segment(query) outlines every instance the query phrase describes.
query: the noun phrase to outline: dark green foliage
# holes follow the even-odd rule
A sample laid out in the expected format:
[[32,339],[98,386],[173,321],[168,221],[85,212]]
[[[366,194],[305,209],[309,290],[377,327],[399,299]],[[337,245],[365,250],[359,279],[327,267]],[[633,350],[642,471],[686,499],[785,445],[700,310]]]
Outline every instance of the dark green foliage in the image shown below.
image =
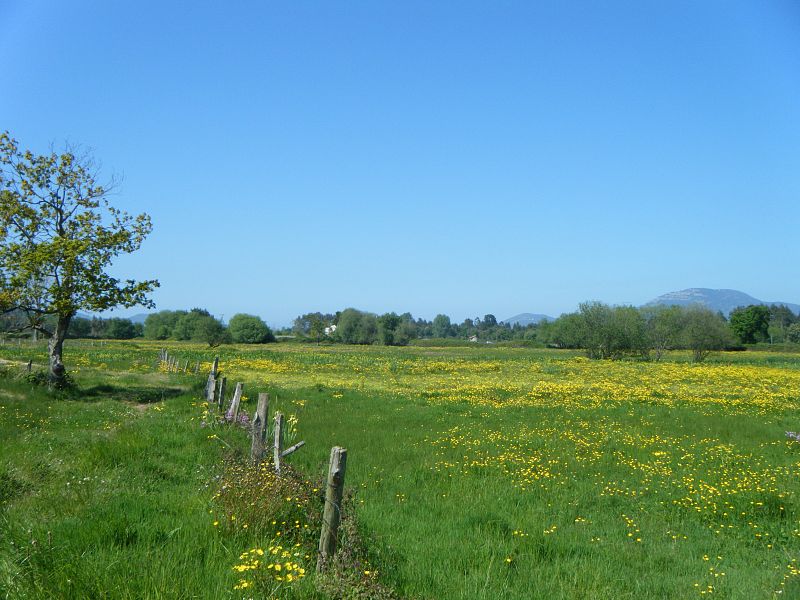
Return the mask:
[[800,343],[800,323],[795,323],[790,326],[787,329],[786,337],[788,341],[795,343]]
[[732,337],[725,321],[719,314],[699,305],[686,307],[683,318],[681,336],[682,342],[682,347],[692,350],[694,362],[702,362],[711,351],[721,350],[732,343]]
[[612,307],[600,302],[585,302],[580,305],[578,312],[563,315],[553,323],[541,325],[539,329],[542,336],[550,345],[562,348],[580,348],[585,350],[590,358],[620,358],[627,355],[659,360],[666,351],[680,348],[693,350],[694,361],[703,361],[710,351],[726,349],[733,341],[723,316],[700,306],[680,307],[647,307],[640,309],[629,306]]
[[378,330],[377,319],[374,315],[350,308],[341,312],[338,320],[338,324],[335,336],[337,340],[350,344],[372,344],[376,342]]
[[216,346],[222,343],[226,343],[230,341],[230,334],[222,323],[213,317],[206,309],[194,308],[187,313],[179,317],[175,324],[172,337],[178,340],[201,342],[207,343],[211,346]]
[[92,323],[90,319],[79,317],[72,318],[72,320],[68,329],[67,337],[74,338],[85,338],[90,337],[92,329]]
[[442,314],[438,314],[434,319],[432,325],[432,333],[433,337],[442,338],[449,337],[451,334],[451,322],[449,316]]
[[111,339],[130,339],[142,336],[142,325],[134,324],[131,320],[123,318],[111,318],[106,321],[105,333],[104,337]]
[[236,314],[231,319],[228,325],[228,329],[234,343],[244,343],[257,344],[271,342],[275,341],[273,333],[260,317],[246,314]]
[[157,340],[165,340],[173,337],[176,324],[181,317],[188,313],[185,311],[174,311],[164,310],[159,312],[148,315],[144,323],[144,337],[148,339]]
[[766,306],[762,305],[749,305],[751,306],[737,308],[730,314],[730,328],[742,344],[751,344],[769,340],[770,309]]

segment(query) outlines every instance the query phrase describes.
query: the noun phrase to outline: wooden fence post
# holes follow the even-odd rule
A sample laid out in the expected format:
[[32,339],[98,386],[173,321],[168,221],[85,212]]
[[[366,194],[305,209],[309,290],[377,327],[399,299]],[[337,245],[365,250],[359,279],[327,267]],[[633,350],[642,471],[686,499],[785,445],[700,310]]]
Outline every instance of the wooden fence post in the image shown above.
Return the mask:
[[265,445],[267,429],[267,422],[269,406],[269,393],[259,393],[256,412],[253,419],[252,426],[251,460],[257,463],[263,460],[265,453]]
[[213,404],[215,400],[216,384],[216,380],[213,375],[210,375],[209,378],[206,391],[206,399],[209,404]]
[[241,382],[237,382],[232,400],[227,412],[226,413],[226,418],[231,420],[235,422],[237,420],[242,393],[243,384]]
[[284,417],[282,413],[277,412],[274,421],[274,432],[273,459],[274,467],[277,474],[280,474],[283,449],[284,425]]
[[217,357],[216,356],[213,362],[211,373],[216,377],[218,372],[218,368],[219,358]]
[[28,361],[27,366],[27,372],[30,373],[31,373],[32,369],[32,359]]
[[199,373],[200,366],[200,362],[199,359],[196,363],[195,367],[194,372],[195,375]]
[[318,552],[317,572],[324,570],[328,561],[332,558],[336,550],[338,529],[341,519],[341,505],[343,494],[347,454],[347,450],[340,447],[332,447],[326,489],[322,528]]
[[222,410],[223,405],[224,407],[224,402],[226,390],[226,386],[227,378],[223,376],[220,381],[217,399],[218,410]]
[[185,375],[188,371],[189,360],[187,359],[186,358],[183,369],[183,372]]

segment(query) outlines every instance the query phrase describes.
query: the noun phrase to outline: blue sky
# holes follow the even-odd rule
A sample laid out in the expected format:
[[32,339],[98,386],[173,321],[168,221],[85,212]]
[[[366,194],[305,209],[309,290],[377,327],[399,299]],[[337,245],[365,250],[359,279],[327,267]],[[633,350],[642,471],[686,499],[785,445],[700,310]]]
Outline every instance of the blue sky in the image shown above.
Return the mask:
[[107,173],[125,177],[113,202],[131,211],[151,214],[155,229],[139,253],[117,261],[118,275],[160,279],[157,308],[206,307],[219,317],[248,311],[280,326],[302,312],[356,307],[376,312],[405,311],[428,318],[442,311],[457,320],[491,312],[501,319],[524,311],[560,315],[587,299],[640,304],[664,292],[690,287],[736,288],[765,300],[800,301],[797,258],[800,253],[800,4],[785,2],[305,2],[46,2],[6,0],[0,4],[0,127],[38,153],[68,140],[89,146]]

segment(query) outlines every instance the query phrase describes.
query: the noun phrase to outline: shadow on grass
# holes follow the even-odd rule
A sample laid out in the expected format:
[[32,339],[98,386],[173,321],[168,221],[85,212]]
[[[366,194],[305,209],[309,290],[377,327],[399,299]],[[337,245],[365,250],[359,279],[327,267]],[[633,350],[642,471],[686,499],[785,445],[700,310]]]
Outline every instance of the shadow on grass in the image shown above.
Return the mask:
[[158,402],[187,393],[186,388],[160,388],[125,385],[101,384],[90,387],[74,389],[70,395],[72,399],[91,402],[103,399],[110,399],[141,404],[149,404]]

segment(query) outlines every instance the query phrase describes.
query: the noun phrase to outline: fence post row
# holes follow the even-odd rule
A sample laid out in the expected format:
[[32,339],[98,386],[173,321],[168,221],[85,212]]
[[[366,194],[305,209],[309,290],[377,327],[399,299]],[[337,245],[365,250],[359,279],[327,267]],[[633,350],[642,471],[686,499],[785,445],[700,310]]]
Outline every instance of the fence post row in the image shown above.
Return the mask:
[[338,529],[341,519],[341,505],[343,494],[345,473],[346,469],[347,449],[339,447],[332,447],[326,487],[325,502],[317,565],[317,572],[324,570],[328,561],[335,553],[337,545],[337,537]]
[[269,406],[269,393],[259,393],[256,412],[253,419],[252,428],[251,459],[253,462],[258,463],[263,460],[266,450],[265,446],[267,430],[267,422]]

